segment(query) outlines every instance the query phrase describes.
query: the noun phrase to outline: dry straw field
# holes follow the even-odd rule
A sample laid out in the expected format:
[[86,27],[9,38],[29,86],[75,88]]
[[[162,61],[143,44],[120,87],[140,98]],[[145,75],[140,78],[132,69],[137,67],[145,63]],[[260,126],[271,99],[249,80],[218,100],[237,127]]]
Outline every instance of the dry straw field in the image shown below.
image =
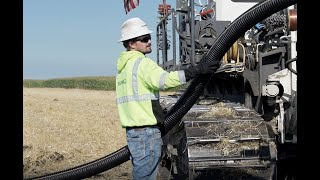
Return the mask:
[[[75,89],[49,88],[23,88],[23,172],[24,178],[36,177],[42,175],[71,168],[97,159],[105,156],[113,152],[126,145],[125,135],[125,131],[120,125],[116,104],[116,95],[114,91],[103,91]],[[128,161],[119,166],[87,179],[131,179],[131,163]]]

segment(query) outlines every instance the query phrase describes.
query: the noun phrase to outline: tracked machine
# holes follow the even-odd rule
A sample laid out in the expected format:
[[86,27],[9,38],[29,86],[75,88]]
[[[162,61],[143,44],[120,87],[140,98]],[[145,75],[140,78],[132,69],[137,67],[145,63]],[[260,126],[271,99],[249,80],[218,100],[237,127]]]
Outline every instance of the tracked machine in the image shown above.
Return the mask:
[[[233,32],[233,34],[240,33],[228,48],[226,53],[222,56],[220,66],[217,72],[208,79],[204,81],[203,90],[199,91],[199,95],[190,109],[172,129],[163,137],[164,143],[163,149],[162,170],[161,169],[163,179],[200,179],[204,178],[229,179],[295,179],[295,175],[284,171],[281,162],[290,159],[294,159],[296,155],[297,133],[297,90],[296,86],[297,76],[296,66],[297,54],[296,48],[297,36],[297,5],[295,4],[274,13],[249,27],[242,32]],[[235,21],[246,21],[240,16],[261,1],[257,0],[208,0],[195,2],[195,0],[176,0],[176,8],[172,8],[166,1],[159,5],[160,20],[157,26],[157,63],[168,71],[184,69],[206,59],[209,51],[217,45],[218,37],[228,35],[223,33]],[[161,105],[167,116],[177,110],[172,108],[185,94],[191,82],[177,91],[174,95],[160,97]],[[183,106],[185,102],[178,106]],[[220,46],[228,46],[224,44]]]

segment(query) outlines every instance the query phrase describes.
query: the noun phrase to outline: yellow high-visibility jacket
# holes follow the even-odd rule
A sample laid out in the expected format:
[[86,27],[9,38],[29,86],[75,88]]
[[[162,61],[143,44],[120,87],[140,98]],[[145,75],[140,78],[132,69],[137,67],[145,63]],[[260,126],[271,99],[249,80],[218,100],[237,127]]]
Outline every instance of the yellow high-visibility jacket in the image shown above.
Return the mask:
[[164,116],[159,101],[159,91],[179,86],[186,83],[185,75],[183,70],[177,71],[167,72],[153,61],[145,56],[144,54],[138,51],[126,51],[121,53],[117,61],[117,69],[118,73],[116,79],[116,84],[117,104],[122,127],[135,127],[152,125],[163,124],[164,120]]

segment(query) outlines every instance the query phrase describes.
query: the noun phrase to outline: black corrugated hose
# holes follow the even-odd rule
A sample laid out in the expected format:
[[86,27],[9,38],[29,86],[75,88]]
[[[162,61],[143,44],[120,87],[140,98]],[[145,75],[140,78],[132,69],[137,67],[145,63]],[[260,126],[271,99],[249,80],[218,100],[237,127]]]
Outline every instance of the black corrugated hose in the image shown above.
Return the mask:
[[[207,62],[216,61],[220,61],[224,55],[238,38],[257,23],[277,12],[281,10],[297,3],[297,0],[266,0],[257,4],[248,10],[231,23],[216,39],[209,51],[201,60]],[[127,146],[125,146],[120,149],[102,158],[77,167],[50,174],[32,178],[30,179],[53,180],[73,180],[86,178],[103,172],[113,168],[129,160],[130,154]],[[194,79],[188,87],[185,93],[181,96],[177,102],[165,115],[164,130],[163,135],[169,132],[182,118],[190,109],[194,104],[202,93],[206,84],[212,75],[203,75]]]

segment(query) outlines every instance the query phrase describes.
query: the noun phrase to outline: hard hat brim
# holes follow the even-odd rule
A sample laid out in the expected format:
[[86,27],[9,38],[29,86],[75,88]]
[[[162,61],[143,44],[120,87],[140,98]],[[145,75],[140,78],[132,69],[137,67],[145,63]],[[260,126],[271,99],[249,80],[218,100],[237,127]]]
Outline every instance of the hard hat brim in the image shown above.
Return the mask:
[[143,32],[139,34],[134,35],[136,36],[129,37],[131,36],[124,37],[117,41],[119,42],[117,43],[121,42],[131,39],[144,35],[149,34],[151,34],[153,31],[148,30],[147,32]]

